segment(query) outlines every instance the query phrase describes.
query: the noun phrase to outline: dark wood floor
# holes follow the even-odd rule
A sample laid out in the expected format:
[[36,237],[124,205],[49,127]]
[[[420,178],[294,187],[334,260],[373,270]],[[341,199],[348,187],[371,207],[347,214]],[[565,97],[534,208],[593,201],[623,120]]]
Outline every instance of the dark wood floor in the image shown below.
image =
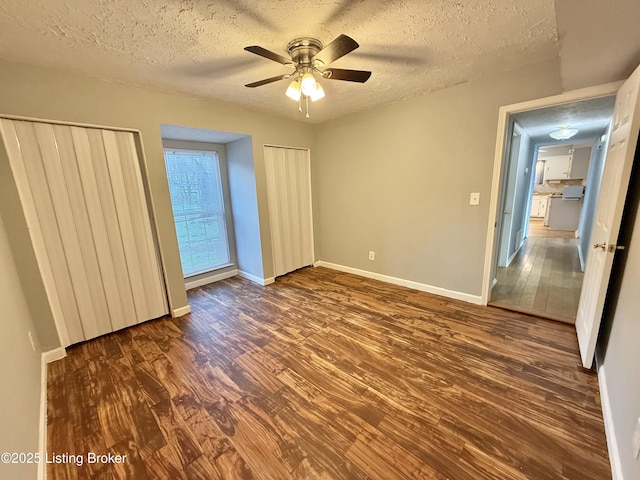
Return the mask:
[[497,282],[491,293],[491,304],[538,315],[572,324],[575,323],[584,274],[581,270],[576,239],[573,232],[550,230],[542,225],[542,220],[530,222],[529,236],[508,268],[498,267],[496,275]]
[[127,454],[125,464],[48,464],[49,479],[321,479],[545,479],[609,479],[610,475],[596,374],[582,368],[572,326],[489,307],[481,307],[321,268],[307,268],[279,279],[266,288],[236,277],[190,292],[191,314],[181,318],[151,321],[68,349],[68,357],[49,365],[48,396],[48,452],[84,455],[88,452]]

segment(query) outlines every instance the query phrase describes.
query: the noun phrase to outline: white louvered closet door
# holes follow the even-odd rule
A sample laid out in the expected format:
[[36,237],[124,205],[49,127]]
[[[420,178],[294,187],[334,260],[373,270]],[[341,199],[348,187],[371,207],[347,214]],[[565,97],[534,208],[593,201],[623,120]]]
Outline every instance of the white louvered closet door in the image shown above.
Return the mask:
[[66,346],[167,314],[168,310],[165,288],[140,168],[140,164],[133,132],[2,118],[0,128],[22,204],[39,266],[62,345]]
[[309,150],[264,146],[267,187],[274,267],[274,276],[280,276],[297,269],[313,264],[313,240]]

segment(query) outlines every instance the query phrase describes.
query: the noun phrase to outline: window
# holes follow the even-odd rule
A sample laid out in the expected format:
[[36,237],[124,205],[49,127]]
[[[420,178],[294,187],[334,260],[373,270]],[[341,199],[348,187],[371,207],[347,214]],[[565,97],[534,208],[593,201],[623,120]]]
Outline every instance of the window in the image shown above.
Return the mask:
[[182,266],[185,277],[197,275],[230,265],[230,256],[219,157],[215,151],[201,151],[170,149],[164,149],[164,155]]

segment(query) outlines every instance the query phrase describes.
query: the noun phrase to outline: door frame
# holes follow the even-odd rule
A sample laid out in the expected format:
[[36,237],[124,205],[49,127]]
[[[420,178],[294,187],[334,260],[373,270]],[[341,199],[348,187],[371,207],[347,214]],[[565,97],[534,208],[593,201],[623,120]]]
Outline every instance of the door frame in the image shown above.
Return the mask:
[[509,119],[510,115],[521,112],[611,95],[615,95],[620,87],[624,82],[620,81],[571,91],[556,95],[503,106],[499,110],[496,143],[490,201],[483,276],[481,298],[481,304],[486,306],[490,299],[490,295],[494,280],[497,261],[499,236],[497,231],[499,203],[503,196],[506,185],[504,184],[506,171],[505,164],[505,158],[508,153],[507,147]]

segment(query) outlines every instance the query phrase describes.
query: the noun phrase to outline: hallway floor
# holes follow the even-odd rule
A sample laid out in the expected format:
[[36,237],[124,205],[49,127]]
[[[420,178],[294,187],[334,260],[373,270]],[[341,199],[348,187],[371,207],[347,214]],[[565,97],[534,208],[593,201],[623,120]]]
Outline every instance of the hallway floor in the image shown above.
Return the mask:
[[492,291],[490,304],[574,324],[584,275],[581,270],[576,239],[572,232],[550,230],[542,225],[542,220],[532,219],[530,223],[529,237],[508,268],[498,267],[497,282]]

